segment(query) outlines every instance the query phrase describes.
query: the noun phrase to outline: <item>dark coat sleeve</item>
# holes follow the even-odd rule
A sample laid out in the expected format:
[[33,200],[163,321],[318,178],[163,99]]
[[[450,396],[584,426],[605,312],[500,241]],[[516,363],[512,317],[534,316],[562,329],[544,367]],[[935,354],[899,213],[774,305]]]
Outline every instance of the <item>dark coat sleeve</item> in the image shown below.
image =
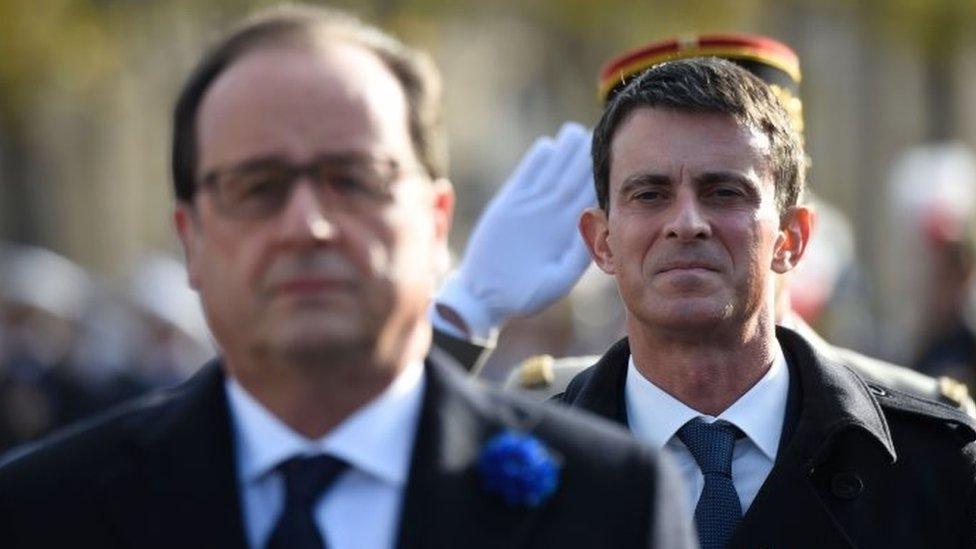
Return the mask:
[[435,328],[433,331],[433,345],[445,352],[459,365],[465,370],[469,372],[477,372],[491,353],[491,349],[466,340],[457,338],[450,335]]

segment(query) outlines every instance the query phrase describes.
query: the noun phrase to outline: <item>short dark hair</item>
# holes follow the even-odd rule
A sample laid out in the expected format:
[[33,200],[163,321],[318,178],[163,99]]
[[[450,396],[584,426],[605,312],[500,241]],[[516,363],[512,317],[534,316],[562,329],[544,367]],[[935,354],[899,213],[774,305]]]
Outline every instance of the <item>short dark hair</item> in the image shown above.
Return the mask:
[[195,194],[198,157],[196,129],[197,112],[205,94],[214,81],[231,65],[245,55],[261,48],[286,46],[312,47],[321,39],[342,41],[363,47],[378,57],[401,84],[408,106],[408,124],[415,153],[430,177],[439,178],[446,175],[447,167],[446,139],[442,116],[440,76],[428,55],[408,47],[393,37],[345,12],[333,9],[303,5],[285,5],[259,12],[242,22],[208,51],[185,82],[174,109],[172,163],[175,196],[178,201],[191,202]]
[[613,139],[616,131],[632,112],[640,108],[657,108],[695,113],[719,113],[731,116],[740,124],[754,128],[764,133],[771,143],[770,160],[773,170],[777,205],[781,212],[798,203],[804,187],[806,160],[801,137],[782,105],[766,83],[744,69],[726,60],[710,57],[668,62],[652,67],[631,82],[609,102],[593,132],[592,153],[596,193],[600,207],[607,212],[609,207],[609,178]]

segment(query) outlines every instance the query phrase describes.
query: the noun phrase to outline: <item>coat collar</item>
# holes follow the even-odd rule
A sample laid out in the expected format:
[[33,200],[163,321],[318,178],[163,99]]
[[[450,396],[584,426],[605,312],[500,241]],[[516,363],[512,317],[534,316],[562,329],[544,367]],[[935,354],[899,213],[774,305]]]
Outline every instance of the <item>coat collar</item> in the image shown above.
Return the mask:
[[881,449],[879,468],[893,463],[897,457],[887,422],[871,389],[863,380],[847,367],[832,360],[798,334],[786,328],[777,327],[777,335],[791,369],[791,377],[799,377],[791,397],[799,397],[797,416],[786,428],[777,461],[738,528],[729,547],[781,546],[800,547],[853,547],[853,544],[831,511],[830,499],[813,479],[818,467],[830,457],[834,443],[840,441],[842,433],[862,435]]
[[799,419],[795,428],[795,435],[785,448],[787,452],[793,452],[804,459],[806,465],[814,467],[823,459],[839,433],[849,429],[857,429],[868,435],[882,447],[891,463],[896,461],[897,455],[887,421],[875,394],[876,389],[869,385],[848,367],[828,357],[826,353],[814,346],[797,333],[787,328],[777,327],[777,336],[795,372],[799,375],[802,394]]
[[572,386],[567,391],[563,399],[569,404],[587,410],[624,426],[628,427],[625,399],[625,389],[628,361],[630,354],[628,338],[622,338],[615,343],[600,359],[596,364],[580,374],[582,382],[576,393],[572,395]]
[[[806,466],[812,466],[825,455],[837,435],[848,428],[858,429],[869,435],[883,447],[892,463],[897,457],[887,422],[872,388],[848,367],[835,361],[790,329],[777,327],[777,336],[791,369],[791,373],[799,376],[798,388],[800,393],[799,414],[790,442],[780,447],[796,454]],[[567,393],[567,402],[627,426],[624,390],[629,353],[629,341],[625,338],[614,344],[587,373],[577,393],[571,395]]]

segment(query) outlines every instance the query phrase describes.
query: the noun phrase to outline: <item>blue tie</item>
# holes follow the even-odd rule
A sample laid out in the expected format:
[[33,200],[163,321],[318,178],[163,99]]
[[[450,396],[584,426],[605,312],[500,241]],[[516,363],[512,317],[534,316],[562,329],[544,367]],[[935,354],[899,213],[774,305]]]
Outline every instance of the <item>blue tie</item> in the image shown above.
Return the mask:
[[695,519],[702,549],[722,549],[727,546],[742,516],[741,504],[731,478],[731,467],[733,446],[740,431],[734,426],[722,420],[709,425],[699,417],[685,424],[678,432],[678,436],[690,451],[702,472],[704,477],[704,486],[695,510]]
[[329,546],[320,534],[313,515],[314,506],[348,465],[343,461],[327,455],[320,455],[312,457],[296,457],[283,462],[277,467],[284,477],[285,491],[285,502],[284,509],[267,543],[267,549],[323,549]]

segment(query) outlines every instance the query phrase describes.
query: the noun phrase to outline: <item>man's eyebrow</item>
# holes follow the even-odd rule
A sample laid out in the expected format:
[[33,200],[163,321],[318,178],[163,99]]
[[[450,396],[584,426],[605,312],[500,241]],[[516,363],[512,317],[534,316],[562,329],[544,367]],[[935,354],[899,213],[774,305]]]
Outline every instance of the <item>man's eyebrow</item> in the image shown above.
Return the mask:
[[225,174],[229,172],[238,172],[245,170],[273,167],[278,167],[287,164],[287,159],[281,155],[264,155],[266,156],[255,157],[233,164],[216,166],[204,172],[201,181],[206,181],[221,174]]
[[650,186],[667,186],[671,185],[672,181],[670,176],[665,174],[649,172],[638,172],[627,177],[622,183],[618,192],[620,194],[624,194],[638,188]]
[[706,172],[698,175],[694,178],[695,183],[700,186],[721,183],[734,183],[756,191],[759,187],[759,182],[754,178],[740,172],[719,170]]
[[[270,154],[261,156],[249,158],[238,163],[215,167],[204,173],[203,182],[221,174],[240,172],[256,169],[289,167],[295,165],[286,156],[278,154]],[[314,157],[308,164],[325,163],[351,163],[377,161],[388,161],[397,166],[399,165],[396,161],[367,153],[354,151],[322,153]]]

